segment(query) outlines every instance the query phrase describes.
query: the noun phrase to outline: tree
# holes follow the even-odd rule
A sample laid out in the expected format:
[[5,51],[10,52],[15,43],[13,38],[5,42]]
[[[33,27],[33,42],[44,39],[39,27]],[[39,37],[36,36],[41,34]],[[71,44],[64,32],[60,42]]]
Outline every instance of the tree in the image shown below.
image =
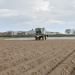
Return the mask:
[[66,28],[65,33],[70,34],[71,33],[71,29],[67,29]]
[[72,34],[75,34],[75,30],[73,28],[72,30]]

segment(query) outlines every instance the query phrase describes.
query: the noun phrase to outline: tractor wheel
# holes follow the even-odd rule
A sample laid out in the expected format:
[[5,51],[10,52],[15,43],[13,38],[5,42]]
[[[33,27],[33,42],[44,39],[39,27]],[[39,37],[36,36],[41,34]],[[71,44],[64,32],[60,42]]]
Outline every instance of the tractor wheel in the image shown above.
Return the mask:
[[39,36],[39,41],[41,39]]
[[47,36],[45,36],[45,40],[47,40]]
[[37,37],[35,37],[35,40],[37,40]]
[[45,36],[43,36],[43,40],[45,40]]
[[37,40],[39,40],[39,37],[37,37]]

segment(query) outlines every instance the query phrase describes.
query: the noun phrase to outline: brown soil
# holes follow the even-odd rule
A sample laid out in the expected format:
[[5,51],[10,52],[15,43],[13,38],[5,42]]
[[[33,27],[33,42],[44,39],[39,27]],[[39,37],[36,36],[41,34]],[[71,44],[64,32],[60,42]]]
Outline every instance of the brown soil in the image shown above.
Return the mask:
[[0,75],[75,75],[74,70],[75,72],[75,40],[56,40],[40,41],[16,41],[18,40],[14,41],[6,41],[1,39],[3,38],[0,38]]

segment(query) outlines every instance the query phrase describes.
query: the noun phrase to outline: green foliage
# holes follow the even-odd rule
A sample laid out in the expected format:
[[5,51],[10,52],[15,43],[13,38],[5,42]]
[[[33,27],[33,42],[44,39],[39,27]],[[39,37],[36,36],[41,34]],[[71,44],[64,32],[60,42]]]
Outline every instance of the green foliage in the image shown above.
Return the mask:
[[[0,37],[4,37],[15,38],[24,38],[35,37],[35,35],[0,35]],[[75,35],[71,35],[61,34],[56,34],[54,35],[48,35],[48,37],[75,37]]]
[[5,37],[14,38],[18,38],[29,37],[36,37],[33,35],[1,35],[0,37]]
[[75,37],[75,35],[71,35],[61,34],[56,34],[54,35],[47,35],[50,37]]

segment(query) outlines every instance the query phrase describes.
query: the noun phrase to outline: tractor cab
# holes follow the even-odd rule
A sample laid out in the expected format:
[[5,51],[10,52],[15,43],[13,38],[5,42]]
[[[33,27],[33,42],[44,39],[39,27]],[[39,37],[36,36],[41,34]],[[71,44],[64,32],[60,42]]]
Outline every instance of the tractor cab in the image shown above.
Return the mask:
[[42,34],[41,29],[42,28],[36,28],[35,31],[36,31],[36,35],[41,35]]
[[35,31],[35,40],[40,40],[42,38],[43,40],[47,40],[46,39],[48,35],[47,36],[45,28],[36,28]]

